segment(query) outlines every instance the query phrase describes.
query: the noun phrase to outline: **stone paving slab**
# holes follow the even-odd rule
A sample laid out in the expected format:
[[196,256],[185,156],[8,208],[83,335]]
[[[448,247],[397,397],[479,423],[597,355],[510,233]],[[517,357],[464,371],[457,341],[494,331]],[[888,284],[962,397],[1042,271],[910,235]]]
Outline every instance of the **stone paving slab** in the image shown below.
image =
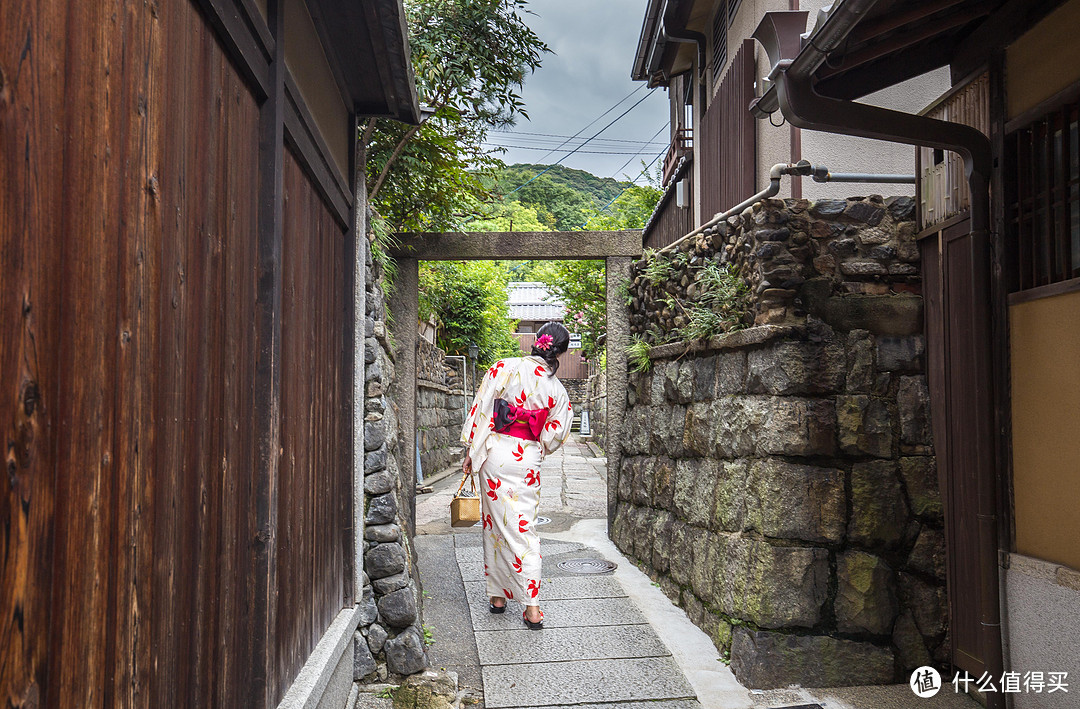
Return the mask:
[[[542,602],[545,628],[627,625],[639,625],[647,622],[639,610],[625,598],[601,598],[595,599],[555,600]],[[469,604],[475,631],[500,630],[516,630],[524,627],[521,617],[523,605],[512,601],[504,614],[493,614],[489,612],[486,604]]]
[[701,705],[695,700],[681,700],[640,701],[596,704],[596,703],[565,705],[545,705],[541,707],[520,707],[520,709],[701,709]]
[[604,628],[592,627],[547,627],[539,632],[526,629],[482,632],[476,633],[476,642],[481,666],[575,660],[657,657],[667,656],[671,653],[648,625],[623,625]]
[[611,702],[626,707],[628,702],[665,699],[691,699],[695,697],[693,690],[674,661],[669,657],[639,659],[591,660],[487,666],[482,669],[485,692],[485,704],[488,709],[516,709],[556,705]]
[[[626,597],[626,593],[614,578],[607,576],[590,577],[572,576],[543,578],[540,597],[542,605],[548,601],[590,598],[615,598]],[[483,606],[487,603],[486,584],[482,581],[466,582],[466,595],[469,603]]]
[[[577,551],[584,549],[584,545],[564,542],[550,541],[541,540],[540,548],[542,557],[546,558]],[[464,547],[460,546],[456,547],[456,555],[459,562],[474,562],[483,560],[483,550],[481,545]]]

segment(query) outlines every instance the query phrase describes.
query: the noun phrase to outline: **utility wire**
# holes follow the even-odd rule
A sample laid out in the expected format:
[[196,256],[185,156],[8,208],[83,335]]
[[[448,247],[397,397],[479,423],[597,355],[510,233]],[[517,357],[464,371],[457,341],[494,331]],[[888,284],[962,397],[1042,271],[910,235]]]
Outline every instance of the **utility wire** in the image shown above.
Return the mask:
[[[596,151],[582,150],[577,152],[580,154],[620,155],[631,155],[631,160],[635,157],[641,155],[643,151],[632,152],[626,151]],[[526,146],[504,145],[495,145],[495,147],[506,148],[511,148],[517,150],[546,150],[546,147]],[[624,166],[629,163],[624,163]]]
[[[502,131],[494,130],[489,133],[510,136],[535,136],[547,138],[568,138],[572,139],[577,137],[577,135],[569,136],[558,134],[553,134],[537,133],[521,131]],[[650,142],[650,141],[623,139],[615,139],[605,139],[605,142],[615,142],[639,144]],[[597,122],[594,119],[593,123]]]
[[[643,169],[631,182],[631,185],[622,190],[606,204],[598,210],[597,214],[600,214],[607,210],[613,203],[627,191],[630,187],[635,186],[633,183],[635,181],[647,172],[662,156],[666,154],[667,150],[661,152],[647,165]],[[580,226],[583,228],[588,224],[588,220]]]
[[[619,173],[629,165],[633,158],[642,153],[647,149],[643,148],[626,161],[622,166],[616,170],[612,176],[618,179]],[[650,142],[659,135],[663,131],[668,128],[668,124],[664,124],[650,139]],[[667,147],[665,143],[665,153]]]
[[614,119],[583,143],[569,152],[557,161],[549,166],[526,182],[507,193],[507,195],[515,193],[558,165],[575,153],[618,121],[652,95],[651,91],[644,96]]
[[566,145],[569,141],[578,137],[582,133],[635,94],[643,88],[647,84],[642,84],[629,93],[601,114],[588,123],[573,135],[568,138],[546,155],[541,158],[538,162],[542,162],[546,158]]

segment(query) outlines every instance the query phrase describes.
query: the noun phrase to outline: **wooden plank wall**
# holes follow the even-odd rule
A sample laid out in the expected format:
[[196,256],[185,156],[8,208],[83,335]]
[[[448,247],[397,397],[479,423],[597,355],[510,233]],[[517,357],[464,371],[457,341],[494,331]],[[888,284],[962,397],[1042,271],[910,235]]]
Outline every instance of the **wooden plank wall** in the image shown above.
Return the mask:
[[[286,186],[295,199],[287,209],[285,284],[295,295],[283,317],[282,452],[280,529],[265,529],[254,503],[266,471],[259,471],[254,416],[258,223],[260,92],[247,81],[198,8],[190,2],[40,2],[0,3],[0,266],[6,282],[0,292],[0,386],[8,484],[0,510],[0,702],[11,707],[260,707],[284,693],[311,648],[347,598],[350,494],[343,450],[349,438],[342,394],[345,231],[328,214],[295,162],[288,162]],[[277,563],[277,584],[258,594],[256,549],[287,539]],[[259,628],[254,609],[276,601],[277,628]]]
[[[668,245],[694,230],[693,209],[680,207],[676,204],[676,189],[672,185],[663,195],[657,209],[657,213],[644,232],[644,244],[646,248],[657,249]],[[692,172],[688,170],[684,177],[689,193],[688,204],[693,204],[693,185]]]
[[[350,412],[341,409],[346,400],[340,354],[343,348],[345,235],[292,154],[286,150],[284,169],[284,208],[282,350],[282,445],[285,452],[279,470],[279,530],[277,556],[278,597],[276,652],[278,676],[294,678],[323,633],[345,602],[344,589],[352,569],[345,566],[344,531],[352,492],[347,475],[341,475],[341,450],[349,445],[344,424]],[[281,698],[286,687],[281,687],[274,704]]]
[[701,217],[703,221],[738,204],[755,193],[756,167],[756,120],[746,108],[754,97],[754,41],[746,38],[730,62],[718,89],[702,119],[701,138],[697,152],[701,160]]

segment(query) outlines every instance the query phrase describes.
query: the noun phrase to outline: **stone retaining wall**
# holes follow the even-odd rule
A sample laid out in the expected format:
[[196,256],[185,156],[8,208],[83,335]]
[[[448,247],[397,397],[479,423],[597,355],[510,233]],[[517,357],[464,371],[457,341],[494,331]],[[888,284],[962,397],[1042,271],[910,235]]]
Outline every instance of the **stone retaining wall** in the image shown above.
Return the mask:
[[460,435],[467,409],[466,394],[460,389],[454,389],[434,383],[421,381],[418,385],[417,400],[417,418],[420,437],[420,451],[423,476],[427,478],[449,466],[461,464],[463,448],[460,442]]
[[413,445],[401,446],[395,405],[387,395],[395,374],[393,351],[387,334],[385,299],[372,265],[369,252],[366,303],[365,375],[364,546],[360,626],[354,638],[354,679],[366,683],[386,681],[422,671],[428,666],[422,629],[421,594],[416,568],[416,557],[407,530],[412,528],[411,510],[415,487],[414,481],[401,478],[400,455],[413,453]]
[[[913,667],[947,661],[943,520],[931,436],[917,277],[893,265],[918,256],[908,249],[907,229],[893,219],[908,215],[904,203],[871,198],[818,204],[771,201],[745,213],[745,229],[728,231],[720,242],[690,244],[692,256],[737,264],[752,286],[751,319],[760,325],[695,343],[672,343],[651,348],[652,371],[631,375],[621,468],[611,473],[618,503],[610,535],[621,550],[636,560],[729,657],[737,678],[748,687],[829,686],[902,682]],[[640,290],[633,318],[640,334],[679,326],[647,306]],[[853,242],[852,253],[824,264],[819,258],[844,239]],[[694,279],[677,274],[675,284],[647,284],[652,289],[685,292]],[[877,257],[878,268],[852,266]],[[894,248],[890,255],[873,250],[883,245]]]
[[417,379],[417,425],[420,437],[420,454],[423,477],[427,478],[452,465],[459,465],[461,461],[462,447],[459,440],[466,412],[466,393],[462,390],[464,360],[447,358],[443,350],[422,339],[418,342]]
[[[831,296],[873,296],[919,293],[919,250],[915,241],[914,202],[909,196],[885,199],[875,195],[844,200],[764,200],[660,257],[671,264],[673,275],[661,283],[651,283],[644,273],[649,259],[636,261],[629,292],[631,303],[631,334],[656,344],[668,341],[688,322],[683,305],[693,303],[702,296],[698,279],[702,267],[711,261],[736,267],[751,292],[751,308],[744,318],[744,324],[775,324],[800,321],[811,311],[840,330],[859,326],[858,314],[850,310],[833,314],[823,301]],[[899,325],[900,330],[912,328],[910,308],[899,314],[909,319]]]

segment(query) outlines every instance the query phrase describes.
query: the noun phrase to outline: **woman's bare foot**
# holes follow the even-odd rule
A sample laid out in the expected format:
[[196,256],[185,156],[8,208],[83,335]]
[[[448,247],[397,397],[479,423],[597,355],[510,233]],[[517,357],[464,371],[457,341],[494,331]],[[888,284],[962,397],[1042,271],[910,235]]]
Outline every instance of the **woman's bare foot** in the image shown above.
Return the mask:
[[493,596],[489,599],[490,605],[499,608],[505,607],[505,600],[503,597]]
[[525,611],[525,616],[530,622],[537,623],[542,621],[543,616],[540,610],[539,606],[526,606]]

